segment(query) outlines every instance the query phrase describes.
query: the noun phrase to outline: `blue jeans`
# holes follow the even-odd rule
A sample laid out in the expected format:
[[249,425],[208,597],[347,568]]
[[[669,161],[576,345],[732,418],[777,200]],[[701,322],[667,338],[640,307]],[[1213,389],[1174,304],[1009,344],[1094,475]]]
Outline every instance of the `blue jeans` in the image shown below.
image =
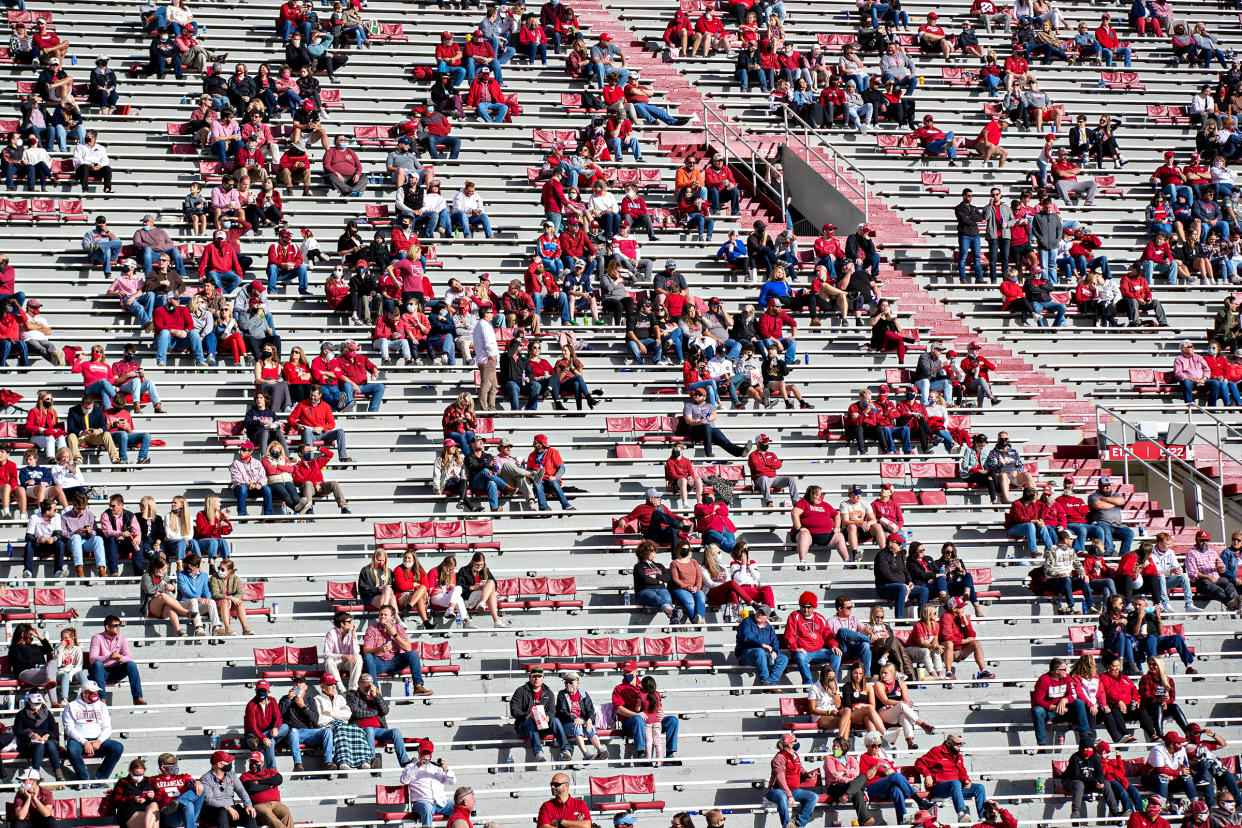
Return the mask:
[[192,329],[189,334],[175,341],[168,330],[161,330],[155,337],[155,362],[167,362],[169,349],[177,351],[188,350],[194,355],[194,362],[202,362],[202,341]]
[[1037,553],[1040,547],[1048,548],[1056,545],[1055,535],[1050,527],[1046,526],[1038,527],[1032,522],[1025,522],[1014,526],[1007,530],[1007,536],[1015,538],[1025,538],[1028,550],[1033,554]]
[[977,235],[972,236],[958,235],[959,253],[958,272],[960,281],[966,281],[966,260],[971,252],[974,256],[974,265],[975,279],[979,282],[983,281],[983,273],[981,259],[981,238]]
[[481,227],[486,238],[492,238],[493,233],[488,216],[485,212],[478,215],[468,215],[464,212],[454,211],[451,215],[452,227],[460,227],[465,238],[471,238],[473,234],[472,229],[476,227]]
[[242,281],[240,275],[233,271],[222,271],[208,270],[206,274],[223,293],[230,293],[238,287]]
[[[373,413],[379,411],[386,388],[382,382],[367,382],[359,385],[359,395],[369,398],[368,407],[368,412]],[[340,391],[346,405],[354,401],[355,397],[352,386],[347,385]]]
[[775,685],[779,683],[788,665],[789,657],[779,651],[772,655],[758,646],[741,652],[737,657],[740,664],[753,668],[756,672],[757,683]]
[[[529,743],[534,753],[538,755],[543,753],[541,731],[537,729],[533,718],[529,716],[515,726],[518,735],[525,741]],[[565,751],[570,749],[569,742],[564,729],[563,723],[553,715],[549,723],[549,727],[542,732],[551,734],[558,751]]]
[[1058,716],[1054,710],[1035,705],[1032,709],[1032,717],[1034,725],[1037,744],[1042,746],[1047,744],[1046,725],[1050,722],[1061,722],[1070,724],[1078,734],[1080,742],[1093,738],[1093,733],[1088,722],[1086,706],[1082,700],[1076,699],[1070,702],[1065,713]]
[[470,443],[474,437],[474,433],[470,431],[462,432],[450,432],[444,436],[457,440],[462,447],[463,453],[468,453]]
[[262,486],[260,492],[252,492],[247,486],[237,485],[232,487],[237,503],[237,512],[239,516],[247,515],[246,506],[248,498],[260,497],[263,505],[262,515],[272,515],[272,497],[270,487],[266,485]]
[[536,410],[542,387],[541,383],[534,381],[521,385],[515,381],[510,381],[503,384],[502,391],[509,403],[511,410],[518,410],[520,406],[520,396],[523,392],[527,394],[526,410]]
[[1175,261],[1165,264],[1159,264],[1150,260],[1144,260],[1142,264],[1143,271],[1145,278],[1154,283],[1154,276],[1157,271],[1165,277],[1166,284],[1175,284],[1177,278],[1178,272]]
[[1106,66],[1111,67],[1114,57],[1122,59],[1126,68],[1130,68],[1132,59],[1131,50],[1127,47],[1121,47],[1112,50],[1101,48],[1100,53]]
[[658,121],[668,125],[676,124],[676,119],[665,110],[661,108],[648,103],[640,102],[636,102],[633,104],[636,114],[650,125]]
[[449,334],[427,336],[428,347],[437,355],[445,355],[449,365],[456,365],[456,358],[454,337]]
[[204,538],[195,539],[200,549],[199,554],[210,561],[217,557],[225,558],[226,559],[231,557],[231,550],[227,539],[223,538]]
[[120,559],[122,552],[126,553],[133,563],[135,568],[135,572],[141,572],[145,563],[142,550],[142,544],[136,545],[131,541],[115,537],[105,537],[104,541],[106,564],[108,572],[120,572]]
[[930,405],[930,394],[932,390],[938,390],[949,400],[952,394],[952,384],[950,380],[946,379],[931,380],[926,378],[915,380],[913,384],[918,389],[922,405]]
[[785,351],[785,361],[787,365],[793,364],[796,360],[797,344],[795,337],[787,337],[785,338],[768,338],[764,340],[764,347],[774,344]]
[[[646,735],[646,719],[641,716],[635,716],[624,720],[621,724],[622,729],[634,740],[635,750],[640,755],[645,756],[647,752]],[[677,751],[678,719],[674,716],[666,716],[661,719],[666,745],[666,755],[672,755]]]
[[1183,592],[1183,599],[1187,608],[1192,605],[1193,591],[1188,577],[1184,572],[1179,575],[1157,575],[1158,595],[1161,606],[1167,606],[1169,602],[1169,586],[1180,586]]
[[1102,534],[1097,526],[1093,524],[1068,523],[1065,529],[1075,535],[1074,550],[1081,552],[1085,550],[1085,544],[1088,539],[1097,538],[1102,539]]
[[1066,308],[1064,304],[1057,302],[1033,302],[1032,305],[1038,318],[1039,325],[1043,327],[1048,325],[1042,315],[1047,311],[1053,311],[1056,315],[1053,326],[1058,328],[1064,324]]
[[27,343],[22,340],[12,340],[4,339],[0,341],[0,367],[5,367],[8,357],[12,351],[16,351],[18,355],[18,364],[22,366],[29,366],[29,352]]
[[490,123],[501,122],[505,120],[508,114],[508,108],[505,104],[499,103],[479,103],[476,108],[477,114],[485,121]]
[[144,432],[112,432],[114,441],[121,462],[128,462],[128,449],[136,445],[140,448],[137,460],[141,461],[148,458],[152,437],[150,433]]
[[363,670],[378,682],[380,673],[386,673],[395,676],[408,668],[414,685],[423,685],[420,656],[411,650],[397,653],[390,659],[385,659],[373,654],[363,654]]
[[103,567],[105,563],[105,551],[102,537],[97,534],[90,538],[84,538],[80,535],[75,534],[68,538],[68,547],[75,566],[83,564],[84,550],[90,552],[94,558],[96,567]]
[[334,744],[332,730],[328,727],[311,729],[293,729],[289,735],[290,753],[295,764],[302,763],[301,746],[312,747],[318,746],[322,748],[322,753],[325,762],[332,761]]
[[308,283],[307,268],[303,265],[299,265],[293,270],[284,270],[273,264],[267,266],[268,290],[272,292],[276,291],[280,282],[291,280],[296,277],[300,291],[304,293],[308,291]]
[[303,443],[308,445],[317,439],[322,441],[326,444],[335,444],[339,453],[339,459],[344,460],[349,460],[349,455],[346,446],[346,436],[344,431],[338,428],[323,432],[316,437],[311,429],[307,428],[303,430]]
[[174,811],[170,814],[162,815],[160,819],[160,825],[164,828],[184,828],[188,826],[192,828],[197,825],[198,816],[201,811],[204,794],[198,793],[191,787],[179,796],[175,801],[182,807],[182,811]]
[[474,493],[479,494],[485,493],[490,507],[493,511],[499,507],[499,493],[507,484],[498,476],[483,468],[471,481],[469,489]]
[[865,790],[871,799],[890,799],[893,804],[898,824],[904,821],[905,811],[905,803],[907,799],[914,800],[922,808],[922,799],[915,793],[908,780],[898,771],[879,778],[867,785]]
[[985,788],[977,782],[964,787],[959,780],[947,780],[933,785],[928,791],[928,797],[939,799],[947,797],[952,800],[955,811],[960,813],[966,810],[965,798],[969,797],[974,800],[976,813],[982,820],[982,811],[986,796]]
[[859,660],[866,670],[870,670],[871,659],[870,639],[866,636],[843,628],[835,633],[836,638],[844,660],[855,658]]
[[404,766],[409,760],[403,735],[399,729],[391,728],[362,727],[369,744],[374,752],[377,740],[383,742],[390,742],[393,746],[399,765]]
[[527,45],[527,56],[532,65],[538,58],[545,67],[547,64],[547,47],[545,43],[533,42]]
[[120,239],[101,241],[96,248],[90,251],[90,260],[102,264],[105,275],[110,275],[112,271],[112,260],[119,258],[123,243]]
[[[800,788],[792,791],[793,798],[798,808],[793,820],[795,825],[799,828],[804,828],[811,820],[818,803],[818,795],[812,789]],[[764,799],[775,804],[778,812],[778,820],[782,826],[790,823],[790,813],[789,796],[777,787],[764,794]]]
[[605,76],[611,73],[615,73],[619,76],[618,85],[623,87],[628,81],[630,74],[628,70],[622,67],[607,65],[601,62],[591,62],[590,69],[594,74],[599,86],[603,88]]
[[540,510],[547,507],[547,493],[550,491],[556,498],[559,504],[564,508],[568,508],[570,504],[564,493],[560,482],[554,478],[549,477],[543,479],[533,487]]
[[1155,656],[1157,652],[1164,652],[1170,649],[1175,650],[1185,666],[1191,665],[1195,660],[1194,656],[1189,650],[1183,636],[1174,634],[1162,636],[1147,635],[1142,640],[1143,649],[1148,658]]
[[978,599],[972,574],[966,573],[964,577],[948,580],[945,575],[938,575],[936,579],[938,591],[943,592],[951,596],[959,596],[966,595],[972,603],[977,603]]
[[737,544],[737,540],[734,533],[725,531],[710,530],[703,533],[703,541],[704,545],[714,543],[720,546],[721,550],[727,553],[731,551]]
[[106,379],[100,379],[83,388],[85,394],[99,395],[105,408],[111,408],[116,391],[115,387]]
[[429,800],[418,800],[411,803],[411,812],[419,817],[419,822],[424,826],[432,826],[435,814],[447,817],[451,815],[454,809],[454,805],[452,801],[442,805],[437,805]]
[[[906,602],[911,596],[916,602],[920,612],[929,599],[927,587],[923,585],[916,585],[912,586],[898,583],[891,583],[876,587],[877,594],[882,598],[893,601],[895,605],[894,611],[897,618],[905,617]],[[870,664],[866,662],[865,667],[870,668]]]
[[673,601],[669,590],[665,589],[647,588],[638,591],[635,596],[635,600],[637,604],[661,611],[666,607],[673,607]]
[[448,73],[451,77],[451,81],[454,86],[460,85],[467,76],[467,69],[461,66],[449,66],[444,60],[438,61],[437,70],[440,73]]
[[272,737],[267,733],[263,734],[270,740],[270,744],[264,745],[261,744],[256,748],[262,750],[268,767],[275,767],[276,757],[276,747],[281,741],[289,739],[293,731],[287,723],[282,723],[277,732],[276,736]]
[[94,754],[94,758],[100,758],[101,762],[94,777],[89,774],[86,768],[83,756],[83,746],[81,742],[66,739],[66,750],[70,763],[79,779],[85,780],[90,779],[106,780],[110,778],[113,769],[121,757],[124,749],[120,742],[110,739],[104,740]]
[[607,138],[606,142],[610,150],[614,160],[620,162],[623,154],[623,150],[628,149],[636,162],[642,162],[643,159],[639,143],[636,137],[631,137],[624,141],[618,138]]
[[648,352],[648,361],[652,364],[658,364],[663,357],[663,350],[660,343],[656,340],[651,338],[640,338],[638,343],[631,340],[626,340],[626,346],[631,356],[635,362],[641,363],[643,360],[638,347],[640,343]]
[[829,663],[834,672],[839,672],[841,660],[840,656],[825,648],[813,651],[797,651],[791,652],[791,659],[798,670],[801,676],[804,685],[810,685],[814,680],[809,666],[818,663]]
[[131,661],[106,666],[100,662],[92,662],[88,669],[88,673],[93,681],[101,687],[104,687],[107,681],[115,681],[128,680],[132,698],[136,700],[142,698],[142,687],[136,662]]
[[715,380],[702,380],[687,385],[684,389],[687,393],[695,389],[701,389],[705,390],[708,402],[718,407],[720,402]]
[[488,60],[480,60],[476,61],[473,57],[466,57],[465,62],[466,78],[469,83],[472,83],[479,67],[486,67],[490,69],[494,77],[498,83],[503,85],[503,74],[500,61],[496,59]]
[[1122,539],[1119,554],[1124,555],[1130,551],[1134,538],[1134,531],[1126,526],[1113,527],[1106,524],[1094,524],[1100,531],[1106,554],[1112,556],[1114,552],[1115,537]]
[[694,592],[674,587],[670,589],[671,596],[686,615],[686,619],[690,620],[697,616],[701,617],[705,615],[705,592],[701,590]]

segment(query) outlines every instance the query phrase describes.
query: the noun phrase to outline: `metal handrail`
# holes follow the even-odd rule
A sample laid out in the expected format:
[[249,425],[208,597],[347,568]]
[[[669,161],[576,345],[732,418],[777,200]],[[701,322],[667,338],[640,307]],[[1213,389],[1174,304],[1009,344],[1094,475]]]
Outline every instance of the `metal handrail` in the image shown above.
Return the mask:
[[[832,170],[835,179],[832,183],[839,191],[843,187],[858,196],[863,202],[862,206],[865,220],[870,221],[870,187],[868,179],[862,170],[827,141],[823,134],[813,128],[795,112],[788,107],[782,107],[785,136],[787,141],[795,142],[805,150],[809,164],[809,155],[814,155],[826,167]],[[811,136],[814,136],[818,145],[826,149],[832,161],[825,159],[811,144]],[[842,174],[842,167],[849,171],[859,183],[857,184]],[[801,135],[797,131],[800,127]]]
[[1242,440],[1242,429],[1219,418],[1208,409],[1195,402],[1188,411],[1188,419],[1193,425],[1193,420],[1190,416],[1191,412],[1196,412],[1210,419],[1215,424],[1216,440],[1214,446],[1220,455],[1242,465],[1242,461],[1230,454],[1224,450],[1221,432],[1222,428],[1236,437]]
[[[1177,456],[1155,441],[1151,441],[1159,450],[1162,457],[1165,461],[1166,469],[1162,471],[1134,453],[1129,447],[1127,432],[1123,429],[1121,446],[1125,459],[1123,463],[1123,480],[1127,485],[1130,479],[1129,464],[1131,457],[1143,467],[1166,480],[1168,487],[1168,503],[1171,509],[1175,500],[1175,486],[1173,474],[1173,465],[1175,461],[1189,476],[1206,481],[1208,490],[1216,490],[1218,509],[1205,502],[1200,501],[1208,510],[1217,513],[1221,538],[1225,537],[1225,499],[1223,491],[1223,484],[1219,478],[1214,478],[1202,472],[1192,463]],[[1095,411],[1097,440],[1101,432],[1100,414],[1107,414],[1139,436],[1143,431],[1135,424],[1130,422],[1115,411],[1096,404]]]
[[[727,165],[731,155],[747,164],[757,191],[761,181],[771,188],[772,184],[767,173],[774,167],[768,160],[745,136],[722,116],[714,112],[709,108],[705,108],[702,115],[705,146],[710,150],[715,146],[721,147]],[[788,205],[783,171],[777,170],[779,181],[779,195],[782,220],[788,222]],[[749,153],[749,159],[744,159],[734,151],[731,142],[742,145]],[[712,134],[713,122],[720,127],[722,135],[718,136]],[[764,169],[762,173],[756,163],[756,159],[762,160]]]

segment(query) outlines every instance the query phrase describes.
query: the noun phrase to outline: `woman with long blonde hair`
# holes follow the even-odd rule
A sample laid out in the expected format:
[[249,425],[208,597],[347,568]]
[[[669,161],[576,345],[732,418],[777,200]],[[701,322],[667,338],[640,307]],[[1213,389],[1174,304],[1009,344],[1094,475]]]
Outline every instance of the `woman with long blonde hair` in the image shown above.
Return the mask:
[[222,509],[220,496],[213,493],[207,495],[204,500],[204,507],[196,516],[194,524],[194,536],[198,543],[201,555],[205,555],[210,566],[216,557],[230,558],[231,554],[230,545],[226,538],[233,530],[227,509]]
[[187,500],[184,496],[178,495],[172,498],[170,512],[165,516],[164,525],[166,537],[165,544],[168,551],[167,557],[171,560],[175,557],[178,565],[178,572],[182,570],[181,562],[189,551],[201,555],[201,549],[194,533],[194,525],[189,513]]
[[370,562],[360,570],[357,582],[358,599],[365,605],[376,610],[387,605],[396,609],[398,605],[393,589],[393,571],[387,567],[387,551],[381,547],[376,549],[372,554]]

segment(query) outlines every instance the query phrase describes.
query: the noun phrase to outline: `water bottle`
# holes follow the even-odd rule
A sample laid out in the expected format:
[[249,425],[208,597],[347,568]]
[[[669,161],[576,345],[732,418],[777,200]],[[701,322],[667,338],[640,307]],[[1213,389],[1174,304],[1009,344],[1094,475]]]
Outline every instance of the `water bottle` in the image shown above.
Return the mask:
[[507,758],[505,773],[514,773],[515,769],[514,765],[515,765],[512,755]]
[[219,739],[217,735],[213,733],[209,739],[209,744],[213,752],[218,748]]
[[738,762],[741,765],[752,765],[755,763],[753,759],[739,759]]
[[1035,790],[1037,795],[1043,795],[1045,791],[1045,781],[1043,777],[1038,777],[1035,781]]
[[804,360],[804,365],[809,365],[809,353],[805,352],[803,356]]
[[77,60],[76,55],[71,55],[70,58],[71,65],[76,66],[77,64]]
[[270,609],[270,618],[274,619],[278,617],[279,607],[279,603],[276,601],[272,601]]
[[939,569],[939,575],[943,576],[946,575],[946,567],[942,564]]
[[412,697],[412,682],[410,677],[406,677],[404,681],[404,690],[406,698]]
[[623,596],[623,601],[626,606],[630,606],[632,603],[632,597],[631,593],[627,592]]

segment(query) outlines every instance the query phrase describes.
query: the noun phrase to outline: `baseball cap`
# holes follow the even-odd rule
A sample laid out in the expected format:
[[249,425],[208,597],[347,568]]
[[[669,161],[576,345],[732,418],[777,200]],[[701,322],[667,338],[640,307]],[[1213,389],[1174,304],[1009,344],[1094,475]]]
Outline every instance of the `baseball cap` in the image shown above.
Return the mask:
[[[256,682],[255,689],[268,690],[270,689],[270,684],[266,679],[262,679]],[[248,441],[242,445],[244,447],[250,446],[249,447],[253,448],[253,444]]]
[[41,707],[44,703],[44,699],[41,693],[35,692],[30,692],[25,697],[25,701],[35,707]]
[[771,438],[765,433],[761,433],[755,437],[755,443],[771,443]]
[[1195,537],[1196,542],[1203,541],[1210,541],[1211,537],[1210,533],[1205,530],[1201,529],[1196,532]]
[[755,613],[758,615],[762,615],[766,617],[772,615],[772,608],[764,604],[759,604],[754,607]]
[[836,225],[829,223],[822,225],[821,231],[834,231],[838,228]]
[[533,440],[541,443],[548,446],[549,442],[548,437],[544,434],[541,433],[534,435]]
[[609,41],[613,40],[613,36],[606,32],[601,33],[599,39],[602,40]]
[[508,438],[501,438],[499,442],[499,447],[513,447],[513,442]]
[[956,732],[947,735],[945,741],[946,743],[950,743],[960,747],[965,745],[963,734]]
[[1063,483],[1068,484],[1074,484],[1075,480],[1074,476],[1067,476],[1063,478]]
[[82,686],[82,692],[100,693],[101,689],[99,685],[92,680],[87,680]]
[[27,308],[38,308],[42,307],[42,303],[38,299],[34,298],[27,299]]
[[561,678],[567,683],[580,681],[580,676],[578,672],[574,671],[567,671],[562,673]]
[[213,239],[222,240],[226,238],[226,233],[222,230],[217,230],[213,235]]
[[321,684],[326,685],[334,685],[338,683],[336,678],[329,673],[323,675],[320,681]]
[[328,341],[323,341],[325,342],[321,342],[320,351],[327,350],[334,350],[334,344]]
[[59,66],[60,62],[58,58],[52,58],[49,62],[50,67],[51,66]]
[[1184,737],[1174,731],[1168,731],[1163,735],[1163,740],[1178,744],[1183,743],[1186,741]]
[[543,667],[538,665],[534,665],[528,672],[528,676],[543,676],[545,672]]
[[966,607],[966,600],[961,597],[949,597],[947,604],[950,608],[959,609]]
[[1165,152],[1164,155],[1165,158],[1171,158],[1175,157],[1175,152],[1170,150]]
[[665,267],[669,269],[677,269],[677,260],[670,258],[665,260]]
[[1107,475],[1102,475],[1099,479],[1099,485],[1111,485],[1112,481],[1111,476]]
[[[239,445],[239,449],[244,450],[252,450],[255,448],[254,443],[248,440],[243,442]],[[256,684],[256,688],[266,689],[267,686],[267,682],[263,681]]]
[[263,753],[258,751],[252,751],[248,757],[248,762],[262,762],[264,758]]
[[18,773],[17,778],[21,780],[37,780],[41,777],[39,771],[35,768],[31,767],[23,770]]
[[212,765],[221,762],[232,762],[233,756],[225,751],[219,750],[212,753],[209,760]]
[[939,16],[935,11],[928,13],[927,17],[929,18],[927,19],[937,19]]
[[621,670],[626,673],[633,672],[637,672],[638,667],[637,663],[632,660],[628,660],[621,664]]
[[425,739],[420,741],[418,748],[418,754],[430,754],[434,753],[435,747],[434,743],[430,740]]
[[981,345],[977,342],[971,342],[968,346],[968,350],[981,350]]
[[649,499],[654,498],[660,498],[660,493],[654,488],[647,488],[645,492],[645,497]]
[[621,813],[614,816],[613,823],[614,826],[625,826],[634,825],[636,822],[636,818],[633,814],[625,813]]
[[855,484],[856,485],[851,485],[848,491],[850,495],[862,495],[862,488]]
[[352,340],[347,340],[343,345],[343,349],[347,351],[357,351],[359,347],[356,341]]
[[896,543],[900,545],[904,544],[904,539],[901,535],[896,533],[892,533],[887,536],[886,541],[889,543]]

